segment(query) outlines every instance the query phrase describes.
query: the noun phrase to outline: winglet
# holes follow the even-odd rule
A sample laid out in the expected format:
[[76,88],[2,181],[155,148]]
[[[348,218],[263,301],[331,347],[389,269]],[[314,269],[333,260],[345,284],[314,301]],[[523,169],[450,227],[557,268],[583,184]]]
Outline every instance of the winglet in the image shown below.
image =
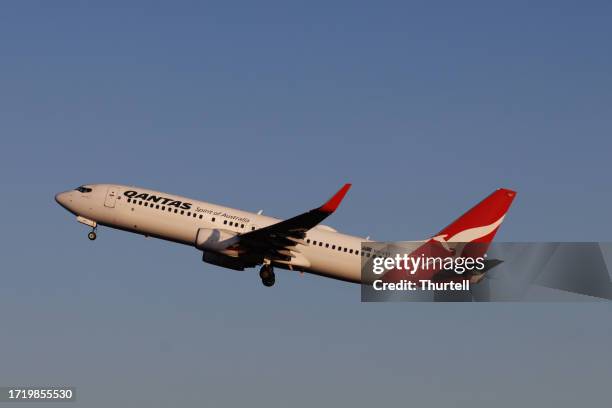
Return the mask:
[[333,197],[328,200],[325,204],[318,208],[320,211],[331,214],[336,210],[350,188],[351,188],[352,184],[346,183]]

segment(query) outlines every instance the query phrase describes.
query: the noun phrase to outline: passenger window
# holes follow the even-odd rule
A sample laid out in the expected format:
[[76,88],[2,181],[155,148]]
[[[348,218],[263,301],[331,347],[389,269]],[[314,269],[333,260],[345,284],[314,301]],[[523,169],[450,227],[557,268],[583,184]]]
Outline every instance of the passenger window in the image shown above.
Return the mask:
[[327,242],[325,245],[326,248],[329,248],[329,244]]
[[138,201],[140,202],[137,204],[142,205],[142,201]]
[[174,209],[174,212],[175,214],[178,213],[178,209]]
[[347,252],[347,248],[344,248],[343,251],[346,252]]
[[334,245],[332,245],[332,249],[335,249],[337,247]]
[[322,246],[324,244],[321,242],[319,242],[319,246]]
[[309,243],[310,243],[310,239],[307,239],[306,242]]
[[128,198],[127,202],[128,200],[128,203],[131,203],[131,198]]
[[203,216],[201,213],[199,216],[199,219],[202,219],[203,217]]
[[352,254],[353,253],[353,249],[350,249],[349,252],[350,253]]
[[244,228],[244,224],[241,224],[241,228]]
[[212,222],[215,222],[215,217],[212,217]]
[[224,220],[223,224],[226,225],[227,224],[227,220]]
[[191,213],[189,212],[187,212],[187,216],[191,216]]
[[313,240],[313,245],[317,245],[317,241]]

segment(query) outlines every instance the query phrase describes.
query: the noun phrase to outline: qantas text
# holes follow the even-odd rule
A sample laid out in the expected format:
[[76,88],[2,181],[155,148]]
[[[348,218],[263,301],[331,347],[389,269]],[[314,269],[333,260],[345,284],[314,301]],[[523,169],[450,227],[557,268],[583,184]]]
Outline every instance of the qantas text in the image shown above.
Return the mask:
[[148,201],[160,204],[169,206],[173,206],[181,209],[188,210],[192,208],[192,203],[175,200],[171,198],[145,193],[140,193],[140,195],[137,191],[129,190],[124,192],[124,195],[129,198],[136,200]]

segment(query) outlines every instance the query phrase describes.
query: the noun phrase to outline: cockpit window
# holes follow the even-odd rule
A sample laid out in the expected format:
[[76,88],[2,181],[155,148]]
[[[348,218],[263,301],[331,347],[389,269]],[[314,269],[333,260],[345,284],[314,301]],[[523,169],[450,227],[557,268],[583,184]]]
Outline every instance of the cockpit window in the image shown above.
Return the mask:
[[82,193],[87,193],[92,191],[92,189],[88,187],[82,186],[79,187],[74,190],[76,190]]

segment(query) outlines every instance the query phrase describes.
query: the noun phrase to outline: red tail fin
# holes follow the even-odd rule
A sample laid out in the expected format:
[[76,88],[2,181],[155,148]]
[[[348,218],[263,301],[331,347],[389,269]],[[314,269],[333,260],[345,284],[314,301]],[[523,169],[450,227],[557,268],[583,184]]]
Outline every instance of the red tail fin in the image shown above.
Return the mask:
[[457,242],[466,243],[470,242],[481,243],[488,243],[492,241],[517,193],[508,189],[498,189],[437,234],[432,239],[449,242]]
[[[492,241],[516,195],[514,191],[506,189],[498,189],[445,228],[435,236],[412,251],[411,256],[425,255],[441,258],[448,256],[458,256],[475,258],[485,256],[489,246]],[[422,279],[430,279],[438,274],[439,270],[421,268],[421,269],[408,272],[402,269],[395,269],[387,272],[382,279],[387,282],[398,282],[403,279],[415,281]],[[460,280],[464,278],[459,276]]]

